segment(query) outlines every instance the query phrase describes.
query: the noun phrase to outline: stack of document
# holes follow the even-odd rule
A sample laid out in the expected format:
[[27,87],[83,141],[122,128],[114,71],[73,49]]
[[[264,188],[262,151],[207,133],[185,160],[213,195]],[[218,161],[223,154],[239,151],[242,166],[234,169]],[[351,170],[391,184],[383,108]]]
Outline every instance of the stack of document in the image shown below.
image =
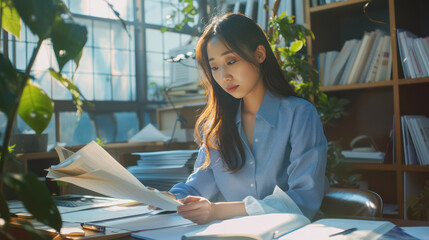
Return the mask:
[[342,159],[342,162],[356,163],[360,163],[364,164],[365,163],[369,163],[380,164],[384,162],[385,153],[383,152],[367,152],[359,151],[347,150],[343,150],[342,153],[345,157],[346,158]]
[[404,147],[405,165],[429,165],[429,118],[424,116],[416,115],[405,115],[401,117],[401,122],[403,141]]
[[135,177],[145,185],[161,190],[169,190],[174,184],[185,181],[192,171],[198,152],[198,150],[174,150],[170,151],[147,152],[139,153],[133,153],[141,158],[137,161],[137,165],[129,167],[128,171],[132,173]]

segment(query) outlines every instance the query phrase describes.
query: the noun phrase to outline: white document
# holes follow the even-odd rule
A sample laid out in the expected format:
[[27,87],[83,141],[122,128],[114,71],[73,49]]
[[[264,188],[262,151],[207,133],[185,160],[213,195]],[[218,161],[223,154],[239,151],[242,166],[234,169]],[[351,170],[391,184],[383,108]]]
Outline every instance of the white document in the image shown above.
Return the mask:
[[156,142],[160,141],[162,142],[167,141],[171,138],[166,136],[162,133],[155,127],[151,124],[149,122],[149,124],[145,126],[145,127],[132,137],[130,138],[128,142]]
[[[149,210],[147,205],[141,206],[142,205],[138,206],[127,207],[121,206],[113,206],[104,208],[100,208],[78,211],[61,214],[62,220],[68,222],[75,222],[79,223],[99,221],[111,219],[115,219],[124,217],[128,218],[132,216],[146,214],[151,212],[154,210]],[[119,227],[113,226],[111,226],[117,228]]]
[[167,196],[156,190],[149,190],[128,171],[95,142],[91,142],[77,152],[72,155],[67,159],[57,165],[51,166],[48,170],[47,178],[51,178],[55,180],[71,183],[80,187],[91,190],[110,197],[133,200],[158,207],[165,210],[174,211],[181,203]]
[[100,221],[95,224],[108,227],[112,227],[130,231],[140,231],[145,230],[145,231],[158,229],[162,229],[180,226],[197,225],[192,222],[180,216],[175,213],[165,214],[153,215],[151,214],[139,216],[133,216],[125,218],[109,220]]
[[[357,239],[366,240],[373,239],[377,239],[390,230],[395,226],[393,223],[386,221],[371,221],[365,220],[343,219],[322,219],[315,222],[283,236],[278,239],[289,239],[300,240],[315,239],[316,235],[318,240],[330,240],[337,239],[335,240]],[[350,228],[357,228],[357,230],[345,235],[338,235],[329,237],[330,235],[339,233]]]
[[418,239],[429,239],[428,232],[429,234],[429,227],[427,226],[419,226],[415,227],[401,227],[402,230],[408,234]]

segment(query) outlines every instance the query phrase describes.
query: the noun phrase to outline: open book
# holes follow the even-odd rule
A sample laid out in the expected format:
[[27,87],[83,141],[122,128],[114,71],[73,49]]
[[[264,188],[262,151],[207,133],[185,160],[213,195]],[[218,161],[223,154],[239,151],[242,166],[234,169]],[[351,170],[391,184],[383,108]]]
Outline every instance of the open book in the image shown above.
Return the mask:
[[[212,240],[216,239],[253,240],[292,239],[298,240],[317,239],[377,239],[389,232],[396,226],[388,221],[375,221],[344,219],[322,219],[312,223],[304,216],[299,214],[277,213],[240,217],[204,225],[190,225],[188,224],[180,226],[141,231],[132,233],[132,237],[145,239],[158,240],[171,240],[175,239],[190,240]],[[338,234],[350,228],[355,229],[345,234]],[[332,234],[337,234],[333,237]]]
[[156,190],[149,190],[127,170],[112,157],[101,147],[96,142],[91,142],[75,153],[72,153],[66,149],[56,148],[60,158],[60,163],[52,166],[48,169],[48,173],[46,177],[61,181],[70,183],[89,190],[111,197],[123,199],[129,199],[161,208],[165,210],[173,211],[182,204]]

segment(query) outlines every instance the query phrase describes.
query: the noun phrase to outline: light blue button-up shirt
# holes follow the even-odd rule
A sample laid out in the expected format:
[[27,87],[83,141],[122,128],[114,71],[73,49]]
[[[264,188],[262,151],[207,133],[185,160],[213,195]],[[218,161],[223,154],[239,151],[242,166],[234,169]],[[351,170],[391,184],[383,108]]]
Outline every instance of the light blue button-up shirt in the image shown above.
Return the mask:
[[245,153],[245,165],[239,171],[232,173],[226,169],[217,150],[210,149],[211,163],[207,169],[198,170],[205,160],[206,150],[201,146],[195,165],[194,173],[189,176],[186,183],[176,184],[170,191],[179,199],[191,195],[204,197],[214,201],[221,199],[227,201],[244,201],[247,213],[251,215],[276,212],[295,212],[298,208],[307,217],[312,218],[319,208],[325,192],[327,181],[325,175],[327,156],[327,143],[319,116],[314,106],[306,100],[295,97],[279,97],[267,91],[256,115],[252,149],[249,146],[242,125],[240,105],[236,117],[236,123],[243,145]]

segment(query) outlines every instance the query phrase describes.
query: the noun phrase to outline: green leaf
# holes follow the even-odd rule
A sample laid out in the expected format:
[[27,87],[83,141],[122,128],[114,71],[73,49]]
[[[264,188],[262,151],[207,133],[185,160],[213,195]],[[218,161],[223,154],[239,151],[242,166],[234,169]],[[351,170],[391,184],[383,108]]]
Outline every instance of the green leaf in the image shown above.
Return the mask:
[[298,40],[298,41],[293,42],[290,47],[290,50],[295,53],[302,49],[303,45],[303,41]]
[[57,18],[55,22],[54,28],[52,34],[52,41],[55,54],[57,61],[59,65],[60,73],[64,66],[68,61],[73,60],[78,67],[82,52],[83,48],[87,40],[87,31],[86,27],[75,23],[69,20],[65,20],[61,18]]
[[[67,88],[72,95],[74,105],[76,106],[78,115],[81,115],[83,112],[83,107],[82,109],[83,102],[81,98],[83,98],[83,96],[77,87],[69,80],[62,74],[58,72],[51,68],[49,71],[54,78],[57,79],[60,84]],[[87,102],[88,105],[91,106],[91,104]]]
[[40,136],[41,134],[48,125],[52,117],[53,113],[53,102],[45,92],[37,86],[29,82],[24,89],[22,95],[20,104],[18,109],[18,113],[23,120],[33,129],[35,130],[36,134]]
[[58,210],[51,197],[46,185],[38,180],[36,175],[32,173],[23,174],[11,173],[6,173],[1,175],[1,177],[6,185],[7,186],[15,191],[27,210],[32,214],[34,218],[40,222],[45,224],[53,228],[59,232],[62,226],[62,222],[61,217]]
[[55,18],[58,13],[58,5],[56,1],[52,0],[12,0],[15,7],[24,22],[30,29],[33,33],[43,40],[49,37],[53,28]]
[[4,0],[0,3],[2,3],[1,7],[2,9],[2,25],[1,27],[18,38],[19,40],[20,36],[21,24],[21,19],[17,11],[10,0],[4,1],[6,0]]
[[161,33],[166,33],[164,32],[168,31],[168,28],[164,26],[162,26],[160,30],[161,30]]
[[9,118],[11,113],[11,112],[16,104],[18,104],[18,97],[20,89],[21,83],[18,77],[18,73],[11,63],[7,57],[0,53],[0,110],[4,112]]

